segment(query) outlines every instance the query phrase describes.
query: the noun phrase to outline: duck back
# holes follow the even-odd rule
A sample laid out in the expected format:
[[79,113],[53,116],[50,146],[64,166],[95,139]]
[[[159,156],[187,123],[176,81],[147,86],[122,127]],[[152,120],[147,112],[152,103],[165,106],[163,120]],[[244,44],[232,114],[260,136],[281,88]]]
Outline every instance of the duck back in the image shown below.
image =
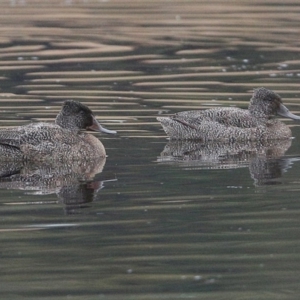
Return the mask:
[[87,133],[80,133],[65,129],[55,124],[45,123],[37,123],[6,130],[0,130],[0,152],[2,151],[1,159],[14,160],[20,160],[18,159],[35,161],[52,160],[69,160],[90,159],[98,157],[105,157],[106,155],[104,147],[100,141],[95,137]]

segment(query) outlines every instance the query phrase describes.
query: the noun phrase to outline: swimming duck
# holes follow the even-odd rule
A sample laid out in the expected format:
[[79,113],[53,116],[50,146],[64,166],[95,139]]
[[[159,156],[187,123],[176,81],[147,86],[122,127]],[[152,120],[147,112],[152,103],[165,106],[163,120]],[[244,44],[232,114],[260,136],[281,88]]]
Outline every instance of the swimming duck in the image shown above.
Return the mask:
[[162,125],[164,130],[171,139],[180,140],[191,139],[196,140],[207,141],[211,140],[218,141],[244,141],[267,140],[284,139],[292,137],[290,128],[279,120],[274,118],[275,114],[296,120],[300,120],[300,117],[291,113],[283,104],[280,96],[272,91],[265,88],[259,88],[254,90],[248,109],[244,109],[229,107],[215,108],[204,110],[185,111],[177,113],[169,117],[157,117],[157,119]]
[[19,127],[0,130],[0,160],[30,160],[34,161],[55,160],[59,161],[70,160],[86,160],[99,157],[105,157],[106,153],[103,144],[95,136],[81,131],[83,129],[98,131],[110,134],[114,134],[117,132],[103,128],[98,122],[89,108],[78,101],[68,100],[64,102],[61,110],[56,117],[55,124],[47,123],[35,123]]

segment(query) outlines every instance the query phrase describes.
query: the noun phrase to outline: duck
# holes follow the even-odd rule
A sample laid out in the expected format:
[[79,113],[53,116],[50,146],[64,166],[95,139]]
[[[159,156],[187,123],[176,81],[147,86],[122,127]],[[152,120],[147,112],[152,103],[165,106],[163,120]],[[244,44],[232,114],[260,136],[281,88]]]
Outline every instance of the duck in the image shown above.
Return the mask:
[[106,152],[104,147],[100,140],[93,135],[82,130],[89,130],[103,132],[109,134],[116,134],[117,131],[109,130],[101,126],[90,109],[85,105],[77,101],[71,100],[65,100],[61,109],[56,118],[54,123],[48,123],[44,122],[34,123],[13,128],[3,129],[0,130],[0,160],[5,161],[61,161],[84,160],[88,160],[100,157],[106,157]]
[[291,138],[292,133],[289,127],[278,119],[274,118],[276,115],[300,121],[300,117],[291,113],[283,103],[281,97],[274,92],[263,87],[254,89],[254,91],[247,110],[234,107],[219,107],[203,110],[196,110],[179,112],[170,116],[160,116],[156,118],[161,124],[164,130],[171,140],[198,140],[203,142],[210,141],[232,142],[239,141],[262,141],[286,139]]

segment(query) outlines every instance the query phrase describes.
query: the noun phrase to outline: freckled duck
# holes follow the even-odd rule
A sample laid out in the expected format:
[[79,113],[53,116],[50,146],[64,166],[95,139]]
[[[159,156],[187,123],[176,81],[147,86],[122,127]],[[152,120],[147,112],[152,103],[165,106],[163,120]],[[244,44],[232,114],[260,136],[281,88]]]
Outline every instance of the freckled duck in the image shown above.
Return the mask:
[[48,123],[35,123],[19,127],[0,130],[0,160],[30,160],[34,161],[53,160],[57,160],[61,161],[68,160],[86,160],[106,156],[105,148],[98,138],[90,134],[80,131],[83,129],[88,129],[111,134],[115,134],[116,132],[104,128],[98,123],[90,109],[78,101],[68,100],[64,102],[61,110],[57,116],[54,124]]
[[300,120],[300,117],[291,113],[282,103],[281,97],[272,91],[264,88],[260,88],[254,90],[248,109],[244,109],[229,107],[222,107],[203,110],[186,111],[177,113],[169,117],[156,117],[171,140],[196,140],[207,141],[211,140],[218,141],[246,141],[265,140],[286,139],[291,137],[291,132],[290,128],[279,120],[274,118],[275,114],[296,120]]

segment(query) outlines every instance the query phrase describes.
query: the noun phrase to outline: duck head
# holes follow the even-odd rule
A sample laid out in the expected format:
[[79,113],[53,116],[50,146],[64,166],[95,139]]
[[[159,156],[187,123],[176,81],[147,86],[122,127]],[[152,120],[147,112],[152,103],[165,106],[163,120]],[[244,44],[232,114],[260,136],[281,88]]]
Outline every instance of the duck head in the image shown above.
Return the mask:
[[116,131],[109,130],[101,126],[94,116],[91,110],[85,105],[77,101],[71,100],[66,100],[63,104],[62,108],[56,118],[56,124],[63,128],[71,130],[78,131],[82,129],[92,130],[106,133],[115,135]]
[[277,94],[267,89],[262,87],[254,90],[249,106],[249,111],[257,117],[270,118],[278,114],[278,115],[296,120],[300,120],[300,117],[291,113],[286,106],[283,105],[281,97]]

